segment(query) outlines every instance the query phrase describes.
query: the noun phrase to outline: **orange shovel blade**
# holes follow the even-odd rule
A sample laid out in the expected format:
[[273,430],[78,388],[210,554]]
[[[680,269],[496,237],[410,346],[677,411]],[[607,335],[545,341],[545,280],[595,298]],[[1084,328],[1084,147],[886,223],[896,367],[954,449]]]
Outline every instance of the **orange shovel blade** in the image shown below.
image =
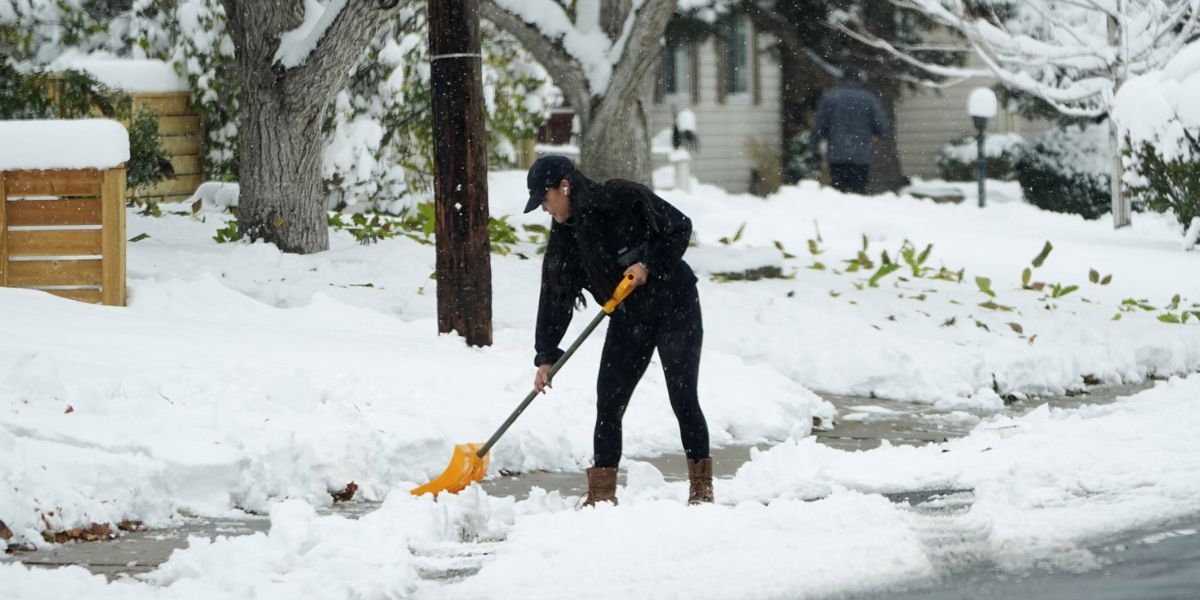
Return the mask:
[[455,446],[450,463],[443,473],[428,483],[414,489],[410,493],[417,496],[429,493],[436,495],[442,492],[457,493],[472,483],[481,481],[486,472],[490,457],[490,453],[481,458],[476,454],[482,444],[461,444]]

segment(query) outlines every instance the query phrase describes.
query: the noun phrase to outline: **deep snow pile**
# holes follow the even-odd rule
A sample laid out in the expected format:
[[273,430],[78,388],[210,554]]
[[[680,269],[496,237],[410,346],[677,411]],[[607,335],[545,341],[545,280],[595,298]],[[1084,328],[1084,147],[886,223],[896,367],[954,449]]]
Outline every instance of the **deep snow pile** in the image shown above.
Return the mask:
[[[442,471],[452,444],[485,439],[529,389],[539,263],[532,242],[515,248],[535,259],[493,255],[495,345],[467,349],[456,336],[436,336],[433,248],[403,237],[361,247],[347,233],[334,234],[330,251],[314,256],[283,255],[272,246],[213,243],[227,215],[207,212],[192,216],[129,217],[129,298],[127,309],[83,305],[24,290],[0,289],[0,517],[23,540],[41,544],[40,532],[128,518],[165,526],[181,512],[218,516],[242,509],[281,511],[279,533],[278,564],[285,585],[306,586],[302,554],[353,537],[358,525],[310,517],[281,498],[328,504],[330,491],[356,481],[364,499],[381,499]],[[1001,395],[1065,391],[1089,381],[1134,381],[1200,369],[1200,325],[1161,323],[1160,317],[1197,310],[1199,254],[1181,252],[1171,216],[1141,215],[1125,230],[1016,204],[944,206],[908,198],[847,196],[806,184],[764,200],[696,185],[694,193],[662,192],[694,220],[697,244],[686,255],[701,277],[706,339],[700,398],[717,445],[803,439],[816,416],[828,423],[833,410],[809,389],[984,409],[1000,407]],[[457,510],[479,522],[481,506],[531,514],[529,534],[515,516],[502,553],[537,547],[560,524],[635,535],[638,522],[705,523],[745,533],[746,562],[761,560],[752,530],[825,531],[833,523],[868,523],[887,534],[877,543],[897,555],[865,587],[929,571],[899,513],[881,498],[836,490],[838,484],[865,491],[956,483],[975,487],[985,507],[990,480],[969,478],[977,463],[922,462],[930,471],[859,467],[898,448],[843,461],[792,486],[754,491],[752,470],[718,489],[727,498],[772,503],[681,512],[682,489],[656,483],[654,474],[637,465],[628,511],[639,516],[620,526],[604,513],[562,513],[576,500],[545,497],[520,502],[475,496],[438,509],[394,494],[376,518],[397,520],[393,555],[440,510]],[[597,333],[494,450],[493,470],[580,469],[589,459],[594,378],[603,331]],[[639,388],[626,416],[625,455],[632,458],[679,451],[678,433],[656,362]],[[875,541],[849,536],[803,586],[781,575],[780,591],[841,589],[849,562]],[[491,177],[491,207],[517,225],[547,222],[544,214],[523,215],[524,173],[506,172]],[[179,562],[156,573],[157,582],[212,591]],[[259,553],[258,541],[214,543],[211,561],[235,560],[231,546]],[[761,267],[776,267],[785,278],[729,281]],[[913,246],[912,258],[933,245],[917,272],[902,260],[904,239]],[[378,585],[397,595],[407,594],[403,574]],[[884,251],[904,268],[877,277]],[[45,578],[53,576],[6,566],[5,577]],[[1039,268],[1029,264],[1048,240],[1054,248]],[[567,340],[579,332],[596,306],[579,313]],[[1032,284],[1045,283],[1041,290],[1022,289],[1022,270],[1029,267]],[[824,503],[802,504],[812,491],[834,494]],[[91,587],[93,581],[67,570],[61,577]],[[1111,418],[1116,424],[1141,415],[1131,409]],[[511,572],[494,566],[479,582]],[[579,570],[565,547],[563,568]],[[848,273],[850,259],[873,264]],[[459,542],[445,531],[432,538]],[[1117,479],[1115,493],[1133,484]]]
[[[920,516],[867,491],[974,488],[975,504],[960,522],[964,534],[983,538],[976,551],[1002,568],[1018,570],[1034,563],[1080,570],[1099,566],[1085,544],[1121,530],[1200,513],[1200,444],[1192,434],[1200,423],[1200,377],[1171,381],[1112,405],[1068,410],[1039,409],[1023,417],[988,420],[964,439],[938,445],[846,452],[818,445],[810,440],[790,441],[755,456],[732,479],[717,481],[718,506],[686,507],[686,483],[667,483],[652,465],[630,461],[628,485],[620,488],[621,506],[574,511],[574,499],[536,490],[525,500],[489,497],[476,488],[437,501],[394,492],[378,510],[354,522],[339,516],[320,517],[306,504],[291,500],[272,507],[270,533],[211,541],[198,538],[143,580],[108,582],[77,567],[50,571],[0,564],[6,592],[28,599],[74,596],[94,598],[282,598],[308,594],[326,598],[622,597],[671,598],[698,592],[709,598],[800,597],[874,589],[934,574],[930,557],[939,550],[921,538]],[[482,570],[458,583],[422,581],[418,569],[455,555],[477,554]]]

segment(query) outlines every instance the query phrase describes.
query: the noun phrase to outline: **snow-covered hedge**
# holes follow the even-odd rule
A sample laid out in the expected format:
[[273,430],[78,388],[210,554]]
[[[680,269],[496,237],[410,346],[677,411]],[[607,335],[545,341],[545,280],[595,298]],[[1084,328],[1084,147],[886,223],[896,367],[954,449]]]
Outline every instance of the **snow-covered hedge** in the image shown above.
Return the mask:
[[1108,122],[1095,124],[1056,125],[1043,134],[1029,147],[1021,152],[1016,164],[1017,177],[1027,201],[1043,209],[1081,215],[1088,219],[1097,219],[1111,210],[1109,163]]
[[[987,176],[992,179],[1010,180],[1015,178],[1014,166],[1020,153],[1026,146],[1024,138],[1015,133],[988,135],[985,139],[984,153],[987,158]],[[966,181],[974,179],[978,152],[975,136],[964,136],[954,140],[943,148],[937,159],[937,164],[943,179],[951,181]]]

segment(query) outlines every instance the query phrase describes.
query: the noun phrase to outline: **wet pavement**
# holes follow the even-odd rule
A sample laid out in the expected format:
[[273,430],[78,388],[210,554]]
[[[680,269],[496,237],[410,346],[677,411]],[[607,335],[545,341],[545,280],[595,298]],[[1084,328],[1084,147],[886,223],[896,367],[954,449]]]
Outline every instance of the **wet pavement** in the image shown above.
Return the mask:
[[[1025,599],[1054,600],[1194,600],[1200,597],[1200,518],[1162,527],[1156,531],[1138,531],[1087,548],[1103,563],[1104,567],[1078,572],[1062,569],[1037,568],[1017,573],[999,571],[984,561],[961,563],[971,566],[943,574],[931,582],[926,581],[909,587],[847,597],[846,600],[892,600]],[[971,557],[947,557],[952,561]]]
[[[891,494],[887,497],[913,511],[913,522],[933,562],[939,566],[938,576],[908,589],[890,590],[853,598],[1064,598],[1200,598],[1200,518],[1154,531],[1137,532],[1089,548],[1105,565],[1101,570],[1076,573],[1045,570],[1014,574],[1000,570],[986,560],[986,533],[961,525],[974,497],[969,489]],[[922,445],[965,435],[982,419],[996,413],[938,409],[927,405],[821,394],[838,408],[838,421],[832,429],[814,432],[819,443],[846,450],[875,449],[884,439],[895,445]],[[77,564],[110,577],[148,572],[166,560],[175,549],[187,547],[188,536],[246,535],[270,529],[267,517],[249,516],[243,519],[190,519],[184,527],[126,533],[114,541],[64,544],[51,549],[0,558],[49,568]],[[525,497],[534,486],[568,495],[585,494],[585,480],[579,472],[533,472],[489,479],[481,485],[490,495]],[[418,556],[422,574],[429,579],[454,579],[475,573],[493,549],[482,547],[446,549],[446,556]],[[1020,414],[1046,402],[1058,408],[1108,402],[1144,389],[1150,385],[1092,387],[1087,394],[1017,402],[1002,411],[1007,414]],[[750,458],[750,446],[713,449],[714,475],[729,478]],[[668,481],[687,480],[683,455],[668,455],[639,459],[655,465]],[[326,510],[354,518],[375,509],[372,503],[350,502]]]

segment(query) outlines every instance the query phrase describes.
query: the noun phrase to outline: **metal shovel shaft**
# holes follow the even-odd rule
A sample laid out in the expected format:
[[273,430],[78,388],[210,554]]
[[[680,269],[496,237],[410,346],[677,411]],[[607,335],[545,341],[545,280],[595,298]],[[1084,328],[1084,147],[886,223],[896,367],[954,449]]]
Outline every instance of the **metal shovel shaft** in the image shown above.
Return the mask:
[[[539,394],[536,389],[530,392],[492,436],[479,449],[476,454],[480,459],[489,453],[491,448]],[[582,333],[553,365],[549,373],[551,379],[562,367],[575,352],[586,338],[591,334],[608,313],[602,310],[595,316]]]

